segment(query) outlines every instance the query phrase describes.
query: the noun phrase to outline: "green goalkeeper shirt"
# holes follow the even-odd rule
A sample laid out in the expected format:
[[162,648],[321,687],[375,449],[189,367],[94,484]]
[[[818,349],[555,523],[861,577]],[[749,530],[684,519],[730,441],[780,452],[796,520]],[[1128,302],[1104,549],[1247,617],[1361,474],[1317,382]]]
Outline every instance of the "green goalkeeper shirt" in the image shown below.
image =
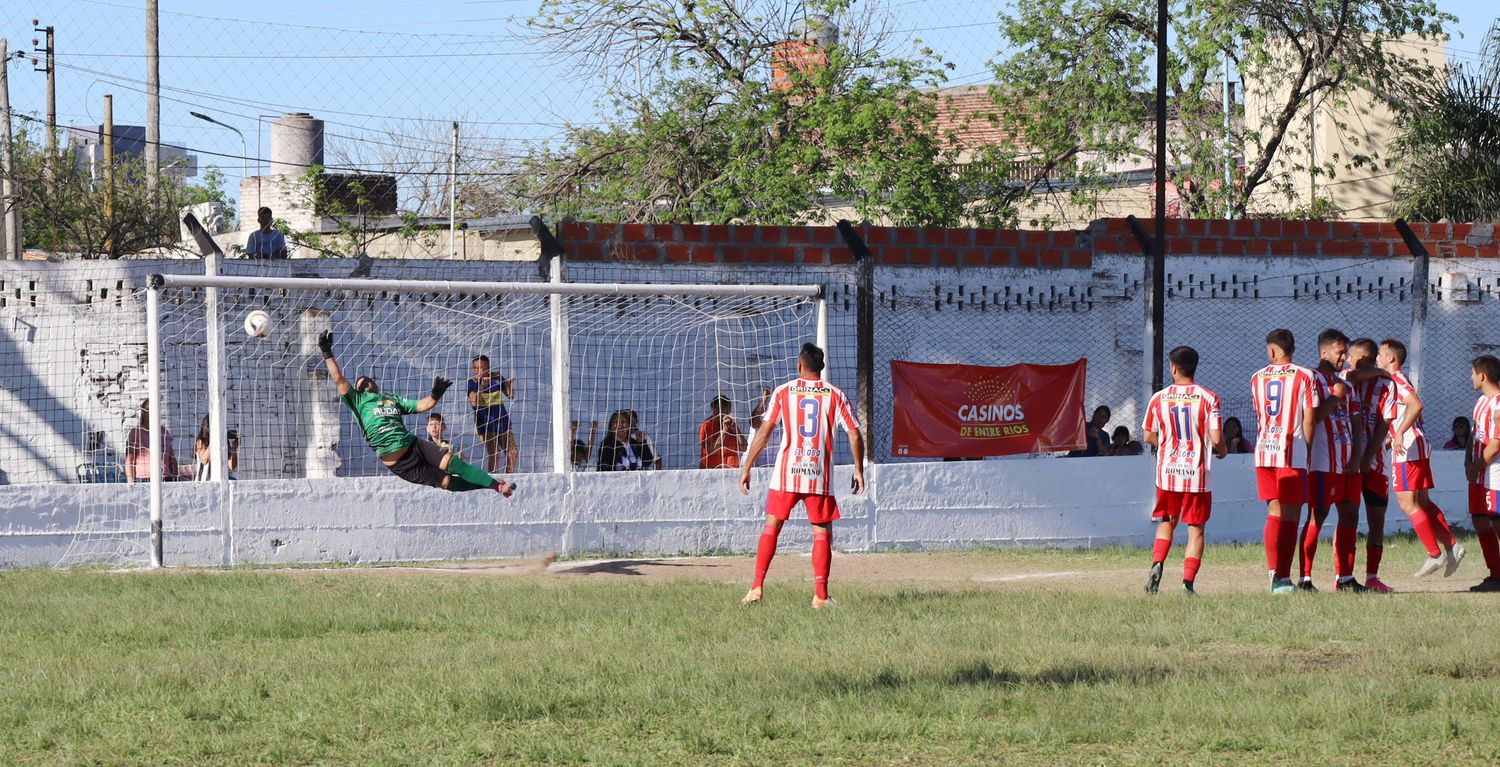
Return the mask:
[[377,454],[382,456],[402,450],[415,441],[415,437],[406,429],[402,417],[415,411],[418,403],[414,400],[385,393],[363,392],[352,388],[341,397],[347,406],[353,411],[367,441]]

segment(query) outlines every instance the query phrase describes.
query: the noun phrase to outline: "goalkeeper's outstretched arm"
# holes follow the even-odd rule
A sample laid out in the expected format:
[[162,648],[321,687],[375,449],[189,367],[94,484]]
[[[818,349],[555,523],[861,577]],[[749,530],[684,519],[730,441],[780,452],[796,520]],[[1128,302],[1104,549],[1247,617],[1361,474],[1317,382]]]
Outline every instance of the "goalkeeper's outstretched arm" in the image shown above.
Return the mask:
[[333,336],[331,330],[325,330],[319,336],[318,345],[325,358],[325,365],[340,397],[347,395],[350,390],[351,386],[344,376],[334,356],[333,349]]
[[429,395],[418,401],[415,412],[421,413],[430,411],[436,406],[443,395],[452,384],[451,380],[441,377],[435,377]]

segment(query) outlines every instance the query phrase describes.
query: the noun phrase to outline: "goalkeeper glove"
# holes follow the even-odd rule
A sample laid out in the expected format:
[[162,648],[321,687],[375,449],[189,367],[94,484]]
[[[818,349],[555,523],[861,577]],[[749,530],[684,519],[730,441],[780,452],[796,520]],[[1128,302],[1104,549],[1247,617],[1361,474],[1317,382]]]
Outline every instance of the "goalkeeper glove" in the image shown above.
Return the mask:
[[440,399],[453,382],[448,379],[440,377],[436,377],[433,382],[430,395],[435,402]]
[[331,330],[325,330],[320,335],[318,339],[318,346],[327,360],[333,358],[333,335]]

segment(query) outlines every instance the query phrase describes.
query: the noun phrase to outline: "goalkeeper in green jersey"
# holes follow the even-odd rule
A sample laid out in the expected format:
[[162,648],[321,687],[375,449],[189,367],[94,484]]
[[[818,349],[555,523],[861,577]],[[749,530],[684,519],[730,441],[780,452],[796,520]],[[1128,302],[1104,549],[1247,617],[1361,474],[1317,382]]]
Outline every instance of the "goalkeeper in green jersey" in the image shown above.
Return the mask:
[[429,395],[417,401],[380,391],[376,382],[368,376],[359,376],[353,386],[347,381],[334,357],[332,331],[323,331],[317,343],[325,358],[325,364],[341,398],[352,411],[367,441],[387,468],[395,475],[409,482],[459,492],[475,490],[495,490],[508,499],[517,487],[514,483],[499,481],[484,471],[454,456],[450,450],[416,437],[408,431],[402,420],[405,415],[430,411],[453,382],[441,377],[435,378]]

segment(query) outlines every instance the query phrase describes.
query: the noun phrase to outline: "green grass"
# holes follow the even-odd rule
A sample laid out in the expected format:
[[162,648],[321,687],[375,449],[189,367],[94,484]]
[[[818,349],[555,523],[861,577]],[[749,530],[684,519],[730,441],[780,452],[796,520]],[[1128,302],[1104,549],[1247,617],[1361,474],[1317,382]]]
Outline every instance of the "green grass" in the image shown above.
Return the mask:
[[[1117,595],[1057,590],[838,584],[839,610],[812,612],[798,559],[787,557],[759,609],[736,605],[743,585],[694,580],[371,573],[60,573],[29,571],[0,574],[0,765],[850,764],[1492,764],[1500,761],[1500,630],[1495,601],[1482,595],[1412,594],[1391,597],[1226,595],[1145,599],[1133,575]],[[1140,551],[985,552],[946,556],[1049,569],[1140,564]],[[1213,547],[1205,561],[1254,563],[1254,547]]]

